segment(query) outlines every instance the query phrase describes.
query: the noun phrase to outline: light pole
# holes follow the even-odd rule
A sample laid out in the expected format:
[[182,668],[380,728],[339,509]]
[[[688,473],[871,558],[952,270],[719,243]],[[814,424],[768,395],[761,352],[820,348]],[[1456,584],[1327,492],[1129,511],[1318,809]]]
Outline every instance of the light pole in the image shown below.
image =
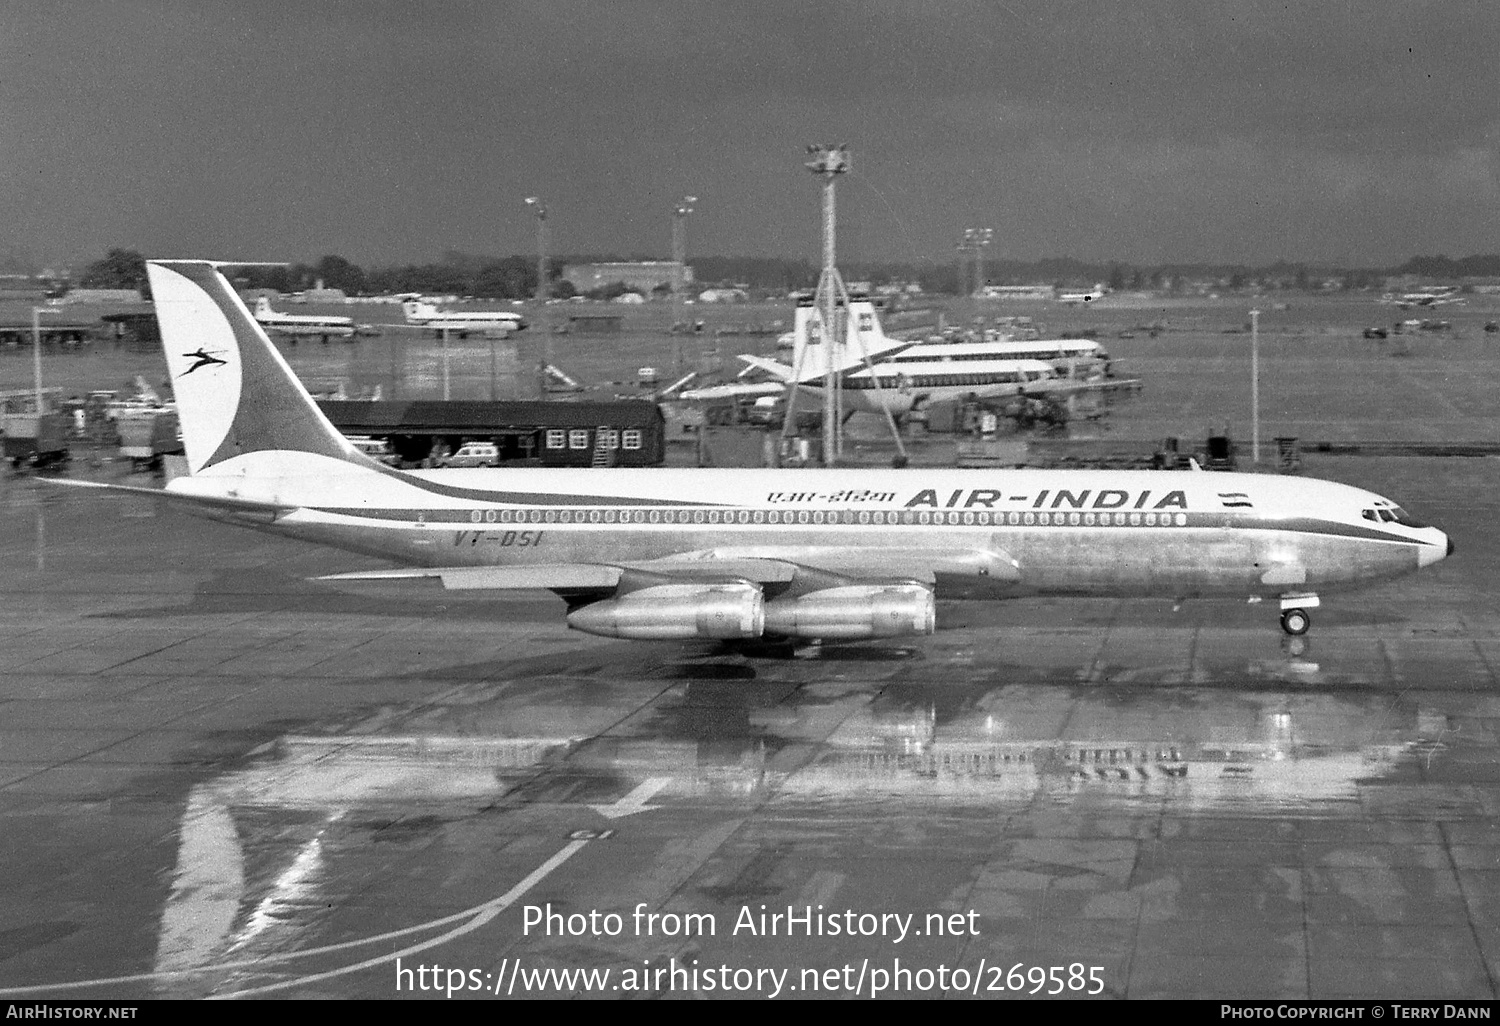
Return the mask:
[[822,457],[825,465],[832,465],[842,454],[842,398],[840,371],[846,367],[846,356],[857,348],[869,373],[877,407],[885,416],[898,453],[892,465],[906,466],[907,455],[895,417],[881,390],[880,379],[858,332],[852,329],[850,317],[851,296],[836,267],[836,230],[835,180],[851,168],[846,145],[808,145],[807,152],[813,158],[804,164],[823,183],[823,265],[814,301],[818,319],[807,324],[808,337],[795,362],[793,377],[786,390],[782,434],[783,444],[796,430],[795,406],[808,354],[818,352],[823,362],[823,402]]
[[965,230],[965,242],[975,254],[975,278],[974,291],[976,295],[983,290],[985,280],[983,250],[991,244],[994,232],[989,228],[971,228]]
[[536,290],[536,327],[544,336],[543,353],[544,365],[552,366],[552,339],[546,305],[549,294],[549,285],[547,273],[547,257],[548,239],[547,208],[539,197],[533,196],[525,198],[525,203],[533,208],[537,221],[538,279]]
[[1259,430],[1258,348],[1258,319],[1261,312],[1257,309],[1252,309],[1250,313],[1252,328],[1251,368],[1252,372],[1251,392],[1252,404],[1252,462],[1258,466],[1260,461]]
[[441,328],[442,362],[442,399],[448,402],[451,398],[450,389],[450,383],[449,336],[449,330],[446,325]]
[[978,318],[979,298],[984,283],[983,260],[983,249],[990,245],[994,234],[991,228],[967,228],[964,233],[963,240],[958,247],[962,253],[973,253],[975,269],[974,286],[971,292],[966,276],[961,288],[972,298],[970,319],[972,324]]
[[[55,309],[32,306],[34,391],[35,411],[39,418],[44,413],[43,400],[41,350],[42,344],[40,325],[40,316],[59,313]],[[37,431],[40,439],[40,418]]]
[[675,351],[676,374],[679,378],[683,372],[681,329],[684,325],[682,312],[686,251],[685,220],[694,210],[693,204],[697,202],[697,196],[684,196],[675,204],[672,217],[672,257],[673,261],[672,280],[673,319],[672,332],[678,335]]
[[[836,461],[839,448],[838,383],[834,359],[835,351],[846,340],[846,330],[837,317],[840,309],[847,311],[848,293],[836,267],[836,224],[835,183],[838,176],[849,171],[850,163],[847,147],[840,145],[808,146],[811,159],[805,163],[807,169],[823,181],[823,264],[816,299],[822,312],[823,355],[825,360],[822,452],[824,466],[832,466]],[[788,417],[792,413],[788,403]]]
[[969,273],[968,246],[962,241],[955,247],[958,254],[956,294],[961,300],[968,290]]

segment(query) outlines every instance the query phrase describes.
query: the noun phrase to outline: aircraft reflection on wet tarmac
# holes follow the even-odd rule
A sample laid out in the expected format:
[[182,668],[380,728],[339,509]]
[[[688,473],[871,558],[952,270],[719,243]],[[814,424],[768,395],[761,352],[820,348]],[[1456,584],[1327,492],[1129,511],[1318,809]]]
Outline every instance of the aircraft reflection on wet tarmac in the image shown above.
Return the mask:
[[[154,969],[167,993],[187,994],[245,979],[212,966],[244,968],[281,950],[304,948],[318,939],[320,912],[346,897],[350,882],[338,862],[366,850],[374,835],[395,825],[435,834],[439,852],[444,832],[474,813],[534,805],[607,802],[647,782],[656,801],[799,805],[906,799],[979,807],[992,816],[1023,811],[1036,802],[1105,814],[1113,806],[1138,814],[1153,802],[1177,815],[1359,816],[1361,788],[1438,772],[1452,732],[1448,715],[1377,694],[1228,693],[1208,690],[1132,691],[1011,687],[994,689],[887,686],[874,695],[858,690],[756,703],[754,691],[731,692],[709,684],[682,688],[639,723],[592,738],[572,734],[577,707],[485,700],[452,704],[440,722],[426,716],[422,731],[287,735],[268,745],[240,769],[192,787],[183,811],[175,871],[162,916]],[[511,737],[518,726],[544,732]]]

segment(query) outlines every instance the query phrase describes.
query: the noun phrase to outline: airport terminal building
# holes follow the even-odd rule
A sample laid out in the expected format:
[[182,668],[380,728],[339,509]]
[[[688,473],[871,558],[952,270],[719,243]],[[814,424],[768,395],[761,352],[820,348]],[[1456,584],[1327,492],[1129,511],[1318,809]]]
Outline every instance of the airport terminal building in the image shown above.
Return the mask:
[[694,283],[692,266],[671,261],[642,261],[638,262],[615,262],[572,264],[565,266],[562,277],[570,282],[581,294],[621,282],[632,289],[648,294],[656,288],[673,286],[675,272],[680,267],[684,286]]

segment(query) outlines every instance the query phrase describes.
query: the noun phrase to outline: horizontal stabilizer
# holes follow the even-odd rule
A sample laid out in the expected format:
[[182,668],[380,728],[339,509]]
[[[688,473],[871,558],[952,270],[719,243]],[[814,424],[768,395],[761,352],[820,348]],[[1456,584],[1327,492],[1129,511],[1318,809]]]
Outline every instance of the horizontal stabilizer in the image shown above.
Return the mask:
[[242,514],[261,514],[273,520],[299,507],[255,500],[221,496],[209,496],[178,492],[173,490],[78,480],[58,479],[38,479],[45,481],[48,485],[97,490],[130,495],[213,511]]
[[748,354],[742,354],[737,358],[747,364],[746,372],[742,370],[742,374],[752,370],[762,370],[772,374],[783,382],[791,380],[795,372],[793,367],[775,360]]

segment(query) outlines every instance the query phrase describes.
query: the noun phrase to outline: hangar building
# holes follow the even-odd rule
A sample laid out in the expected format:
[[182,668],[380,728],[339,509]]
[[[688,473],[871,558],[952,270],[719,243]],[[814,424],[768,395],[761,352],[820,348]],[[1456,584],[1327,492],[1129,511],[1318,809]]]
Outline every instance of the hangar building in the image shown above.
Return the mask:
[[492,441],[498,446],[500,462],[547,466],[655,466],[666,461],[665,421],[657,404],[643,400],[589,402],[413,400],[409,401],[327,401],[318,403],[333,424],[344,434],[387,439],[393,452],[407,462],[420,462],[440,448],[453,452],[465,441]]

